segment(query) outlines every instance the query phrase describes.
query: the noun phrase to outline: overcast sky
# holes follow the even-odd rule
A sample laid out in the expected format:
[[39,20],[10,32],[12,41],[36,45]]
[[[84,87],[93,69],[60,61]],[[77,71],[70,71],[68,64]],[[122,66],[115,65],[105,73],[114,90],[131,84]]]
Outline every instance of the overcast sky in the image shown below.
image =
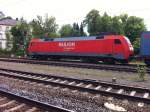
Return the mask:
[[150,30],[150,1],[148,0],[0,0],[0,11],[2,11],[6,16],[10,16],[14,18],[19,18],[23,17],[27,20],[30,21],[38,15],[44,16],[46,13],[50,16],[54,16],[56,19],[57,24],[61,25],[64,24],[71,24],[74,22],[81,22],[89,11],[93,9],[99,10],[101,15],[102,14],[105,12],[112,16],[117,15],[121,15],[119,14],[126,13],[130,15],[131,16],[132,15],[144,18],[145,24],[146,24],[148,29]]

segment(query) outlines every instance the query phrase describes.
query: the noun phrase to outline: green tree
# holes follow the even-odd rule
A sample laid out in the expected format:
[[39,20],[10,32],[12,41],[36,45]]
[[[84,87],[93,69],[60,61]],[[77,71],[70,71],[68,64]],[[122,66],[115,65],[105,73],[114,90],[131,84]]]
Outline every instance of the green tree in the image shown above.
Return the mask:
[[48,17],[48,16],[47,14],[43,20],[42,16],[37,16],[37,19],[33,19],[30,23],[30,24],[32,28],[32,33],[34,37],[40,37],[45,35],[46,34],[50,35],[56,33],[56,32],[58,28],[58,26],[55,21],[57,20],[53,17]]
[[130,18],[129,16],[124,24],[124,22],[122,23],[124,27],[124,31],[126,36],[129,37],[129,38],[132,43],[137,39],[135,38],[139,38],[142,32],[147,30],[145,25],[143,19],[135,16],[130,16]]
[[109,32],[107,31],[111,32],[112,21],[111,16],[110,16],[105,12],[103,16],[101,17],[99,21],[100,21],[99,26],[100,24],[99,29],[98,33],[99,32]]
[[122,27],[122,22],[119,16],[116,16],[112,17],[110,28],[111,33],[112,32],[116,32],[118,34],[124,34],[123,25]]
[[38,19],[37,20],[35,19],[31,20],[33,21],[31,22],[30,23],[32,30],[32,34],[34,37],[38,36],[42,36],[44,34],[43,27],[42,29],[43,24],[41,19],[40,16],[37,16]]
[[67,25],[63,25],[60,29],[59,32],[62,38],[63,37],[69,37],[73,35],[73,27],[69,24],[65,24]]
[[30,32],[30,28],[27,22],[22,18],[18,21],[20,22],[15,26],[11,28],[11,34],[14,36],[12,37],[13,45],[12,52],[17,55],[24,55],[25,51],[26,51],[27,45],[31,38]]
[[84,31],[84,26],[82,22],[81,21],[80,27],[79,31],[80,29],[80,36],[86,36],[86,33]]
[[63,25],[60,29],[59,32],[62,38],[63,37],[73,37],[86,36],[86,32],[85,34],[83,27],[83,23],[81,23],[80,28],[78,24],[79,23],[75,23],[71,26],[70,24]]
[[90,35],[97,35],[95,34],[99,33],[99,29],[101,29],[101,25],[100,27],[101,21],[100,22],[101,15],[100,17],[99,11],[98,11],[94,9],[90,11],[86,16],[85,20],[83,22],[85,27],[86,25],[87,27],[87,29]]
[[122,34],[126,36],[130,39],[131,43],[133,44],[134,41],[136,41],[136,38],[139,38],[142,32],[147,30],[145,25],[143,19],[135,16],[129,16],[126,14],[121,14],[120,16],[116,16],[112,17],[107,14],[106,12],[101,16],[97,10],[91,10],[86,16],[85,20],[83,21],[84,23],[84,27],[87,26],[88,33],[91,35],[95,35],[100,33],[103,32],[115,32],[119,34]]
[[139,54],[140,50],[140,38],[135,38],[137,39],[133,42],[134,52],[135,54]]
[[85,26],[86,24],[88,31],[88,33],[91,35],[96,35],[101,33],[102,32],[116,32],[120,34],[124,33],[123,32],[123,28],[119,17],[116,16],[114,17],[109,16],[106,12],[101,16],[99,13],[99,11],[95,10],[93,10],[89,12],[86,17],[84,21],[83,20],[84,24]]
[[[119,17],[122,24],[123,30],[124,31],[125,31],[126,24],[128,19],[128,14],[121,14]],[[124,32],[124,33],[125,33],[126,32]]]
[[80,36],[80,29],[78,23],[74,23],[73,26],[73,35],[71,36],[77,37],[75,36]]
[[50,33],[49,32],[48,37],[53,38],[59,37],[61,36],[57,33]]

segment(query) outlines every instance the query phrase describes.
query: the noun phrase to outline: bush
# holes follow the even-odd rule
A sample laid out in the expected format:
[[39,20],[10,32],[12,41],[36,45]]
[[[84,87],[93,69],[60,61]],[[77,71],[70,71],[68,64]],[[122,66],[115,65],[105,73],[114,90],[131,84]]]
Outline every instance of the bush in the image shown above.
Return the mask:
[[17,56],[24,56],[25,53],[23,49],[21,49],[17,50],[18,51],[14,54]]
[[137,55],[140,53],[140,38],[137,38],[133,43],[134,50],[134,54]]
[[10,57],[10,56],[12,53],[10,50],[2,49],[0,49],[0,57]]
[[15,52],[11,51],[12,50],[0,49],[0,57],[11,57],[12,53],[13,55],[18,57],[19,56],[24,56],[25,55],[25,51],[22,49],[20,49]]
[[138,76],[141,81],[145,81],[146,79],[147,68],[146,65],[137,65],[137,68]]

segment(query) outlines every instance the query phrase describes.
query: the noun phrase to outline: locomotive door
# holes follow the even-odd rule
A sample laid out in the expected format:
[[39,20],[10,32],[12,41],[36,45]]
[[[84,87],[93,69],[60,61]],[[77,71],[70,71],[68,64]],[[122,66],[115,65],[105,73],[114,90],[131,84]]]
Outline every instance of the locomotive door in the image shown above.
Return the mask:
[[120,40],[121,39],[114,39],[113,48],[113,54],[114,58],[118,59],[122,58],[122,44]]

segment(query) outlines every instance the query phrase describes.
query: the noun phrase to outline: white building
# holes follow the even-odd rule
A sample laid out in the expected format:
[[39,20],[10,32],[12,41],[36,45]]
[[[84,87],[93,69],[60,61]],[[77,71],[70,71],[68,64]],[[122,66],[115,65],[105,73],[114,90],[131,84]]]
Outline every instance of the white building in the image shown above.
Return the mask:
[[16,25],[17,23],[17,21],[9,18],[2,18],[4,19],[0,19],[0,49],[6,49],[7,47],[7,40],[6,33],[10,31],[11,27]]

